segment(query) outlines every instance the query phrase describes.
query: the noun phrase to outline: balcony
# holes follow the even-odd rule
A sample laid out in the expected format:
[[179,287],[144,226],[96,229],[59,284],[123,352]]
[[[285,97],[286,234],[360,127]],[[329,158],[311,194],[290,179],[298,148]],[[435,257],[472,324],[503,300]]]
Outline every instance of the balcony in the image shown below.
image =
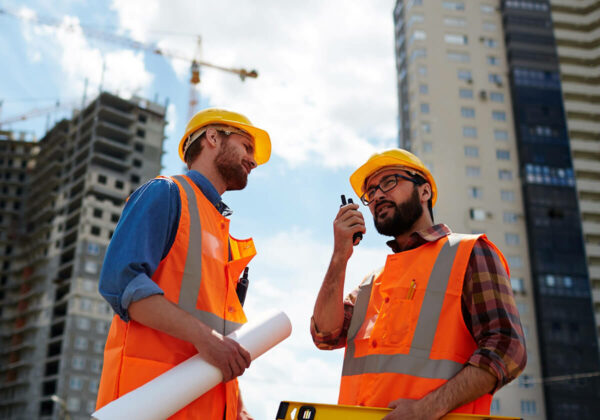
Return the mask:
[[131,113],[120,110],[109,105],[105,103],[102,103],[98,111],[98,116],[103,120],[111,119],[115,121],[120,125],[127,126],[134,122],[135,117]]
[[94,164],[120,173],[125,172],[130,169],[130,164],[123,159],[119,159],[99,153],[95,153],[92,159],[92,164]]
[[104,120],[100,120],[97,125],[96,134],[102,136],[113,137],[126,142],[133,136],[133,132],[131,129],[109,122]]

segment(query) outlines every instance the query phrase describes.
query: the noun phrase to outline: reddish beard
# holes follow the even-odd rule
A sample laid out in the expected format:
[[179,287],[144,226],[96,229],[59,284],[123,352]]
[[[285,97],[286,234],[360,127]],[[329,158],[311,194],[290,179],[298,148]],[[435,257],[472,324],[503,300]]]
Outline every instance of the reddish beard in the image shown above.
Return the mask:
[[215,159],[215,164],[218,171],[226,183],[228,191],[236,190],[240,190],[246,187],[247,183],[248,174],[242,163],[242,157],[237,152],[230,142],[229,137],[224,137],[219,151]]

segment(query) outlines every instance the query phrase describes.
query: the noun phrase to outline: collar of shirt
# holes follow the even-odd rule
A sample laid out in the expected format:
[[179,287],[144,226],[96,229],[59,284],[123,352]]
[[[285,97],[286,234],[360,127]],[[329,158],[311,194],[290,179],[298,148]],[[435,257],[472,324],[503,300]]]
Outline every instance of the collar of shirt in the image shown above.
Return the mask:
[[451,232],[450,228],[444,224],[437,224],[419,232],[414,232],[410,235],[408,240],[404,247],[401,248],[395,240],[391,240],[386,243],[392,250],[395,253],[406,251],[416,248],[428,242],[434,242],[450,234]]
[[199,172],[194,170],[189,170],[186,174],[196,185],[206,197],[224,217],[228,217],[233,213],[231,209],[223,202],[219,193],[208,179],[203,175]]

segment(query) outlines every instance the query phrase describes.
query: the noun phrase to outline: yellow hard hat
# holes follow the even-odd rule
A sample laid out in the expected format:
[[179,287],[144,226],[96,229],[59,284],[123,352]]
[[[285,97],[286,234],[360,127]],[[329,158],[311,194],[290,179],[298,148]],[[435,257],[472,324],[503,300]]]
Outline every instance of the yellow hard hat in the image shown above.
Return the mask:
[[185,133],[180,142],[178,150],[180,158],[185,162],[184,155],[184,146],[188,137],[201,128],[211,124],[227,125],[238,128],[248,133],[254,139],[255,157],[257,165],[261,165],[269,160],[271,152],[271,144],[269,134],[265,131],[254,126],[246,116],[238,113],[216,108],[208,108],[198,112],[191,118],[186,127]]
[[437,197],[437,188],[433,176],[419,158],[413,154],[403,149],[389,149],[372,155],[371,157],[350,176],[350,184],[359,198],[363,195],[365,182],[369,176],[382,169],[389,166],[399,166],[404,167],[409,171],[413,170],[423,177],[431,185],[432,193],[432,207],[435,205]]

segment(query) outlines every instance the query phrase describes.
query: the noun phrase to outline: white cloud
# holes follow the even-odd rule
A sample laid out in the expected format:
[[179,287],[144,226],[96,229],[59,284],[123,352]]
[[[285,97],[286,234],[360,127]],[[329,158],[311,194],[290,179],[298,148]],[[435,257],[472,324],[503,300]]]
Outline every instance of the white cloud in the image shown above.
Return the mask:
[[172,136],[177,137],[175,132],[175,128],[177,123],[177,113],[175,104],[171,103],[170,103],[167,108],[167,118],[168,124],[165,131],[166,131],[167,136],[171,137]]
[[[284,400],[317,402],[335,404],[337,400],[343,354],[343,350],[321,351],[314,346],[308,330],[314,304],[331,256],[332,243],[318,241],[314,232],[294,227],[289,230],[277,232],[262,242],[256,259],[251,263],[250,284],[245,310],[249,319],[271,309],[284,310],[291,320],[293,328],[291,337],[255,361],[249,370],[240,380],[243,396],[253,415],[257,418],[274,418],[279,402]],[[349,262],[345,287],[346,294],[357,286],[365,275],[385,262],[387,250],[382,247],[370,248],[360,246],[355,248],[354,254]]]
[[[111,51],[103,52],[98,48],[91,46],[83,31],[78,18],[71,16],[64,16],[59,25],[54,26],[25,23],[23,27],[23,34],[29,46],[28,53],[32,61],[52,62],[57,61],[61,68],[61,74],[59,90],[62,96],[73,98],[80,97],[83,92],[86,79],[88,83],[88,97],[99,88],[102,82],[105,90],[113,91],[124,97],[129,97],[134,94],[141,94],[143,90],[149,86],[154,77],[145,69],[143,53],[133,51],[112,46]],[[23,7],[20,12],[21,16],[31,19],[35,17],[35,13]]]
[[[396,136],[396,120],[397,108],[393,46],[392,0],[356,3],[352,8],[346,0],[269,3],[265,0],[250,2],[205,2],[148,0],[143,2],[143,8],[153,11],[149,14],[132,14],[133,4],[114,0],[112,7],[118,14],[123,28],[145,39],[161,37],[160,46],[193,56],[196,40],[192,37],[166,37],[157,31],[173,31],[202,34],[203,40],[203,58],[208,61],[230,67],[258,68],[259,78],[242,83],[236,76],[209,69],[204,69],[200,88],[202,96],[210,98],[212,104],[242,110],[258,125],[267,129],[272,135],[273,153],[296,165],[310,160],[330,168],[357,164],[377,148],[392,145]],[[182,82],[189,77],[187,64],[180,62],[175,65]]]

